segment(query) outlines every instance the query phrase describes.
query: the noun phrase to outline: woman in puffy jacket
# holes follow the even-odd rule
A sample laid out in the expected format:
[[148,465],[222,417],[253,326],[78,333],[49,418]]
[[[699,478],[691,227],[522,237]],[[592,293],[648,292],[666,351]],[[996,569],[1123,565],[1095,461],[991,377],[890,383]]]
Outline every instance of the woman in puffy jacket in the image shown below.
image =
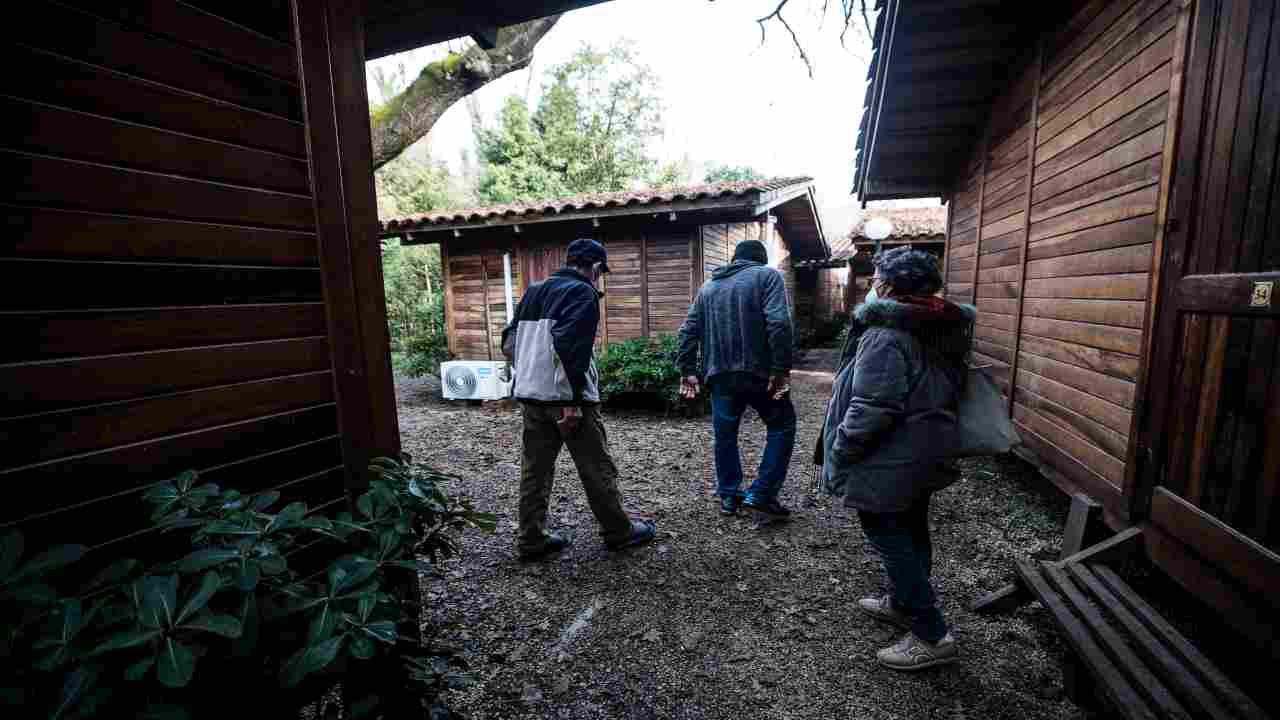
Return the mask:
[[856,509],[867,540],[881,557],[893,591],[886,596],[859,600],[861,611],[908,632],[899,642],[876,653],[880,663],[898,670],[921,669],[954,661],[958,648],[937,605],[931,582],[932,547],[928,524],[930,495],[956,478],[948,463],[956,445],[956,412],[966,372],[975,309],[936,297],[943,282],[934,257],[925,252],[903,246],[877,254],[873,261],[876,270],[868,300],[854,309],[854,324],[861,332],[855,352],[847,358],[836,376],[822,434],[823,480],[827,492],[844,496],[845,505]]

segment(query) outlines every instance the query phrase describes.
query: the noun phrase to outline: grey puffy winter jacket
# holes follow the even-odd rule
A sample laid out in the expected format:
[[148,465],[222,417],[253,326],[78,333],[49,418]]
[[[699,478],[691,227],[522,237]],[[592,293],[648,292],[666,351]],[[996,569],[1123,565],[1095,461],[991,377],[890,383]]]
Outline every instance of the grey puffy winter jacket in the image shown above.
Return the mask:
[[971,341],[975,308],[929,298],[932,308],[883,298],[857,306],[854,319],[864,327],[854,357],[845,363],[836,376],[824,426],[824,484],[829,493],[844,495],[847,506],[870,512],[898,512],[906,509],[925,493],[942,488],[955,478],[944,466],[956,445],[956,411],[965,376],[964,363]]

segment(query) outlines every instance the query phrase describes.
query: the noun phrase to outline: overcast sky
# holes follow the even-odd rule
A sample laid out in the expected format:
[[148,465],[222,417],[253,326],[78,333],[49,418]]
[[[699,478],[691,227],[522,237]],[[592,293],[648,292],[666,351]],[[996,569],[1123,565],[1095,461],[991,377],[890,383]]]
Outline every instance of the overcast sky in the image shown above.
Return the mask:
[[[752,166],[770,176],[813,175],[820,205],[829,221],[828,233],[841,232],[855,213],[850,191],[857,129],[860,121],[870,49],[866,33],[849,31],[844,48],[839,39],[842,22],[838,2],[831,2],[825,22],[821,17],[822,0],[792,0],[783,11],[814,66],[811,80],[784,27],[775,21],[769,22],[764,46],[755,19],[771,13],[779,0],[616,0],[568,13],[538,45],[534,57],[534,97],[541,85],[543,69],[568,59],[585,41],[602,48],[624,38],[634,42],[637,57],[652,68],[660,80],[666,135],[654,149],[662,163],[688,155],[694,162]],[[461,149],[472,147],[472,135],[465,104],[460,102],[445,114],[429,136],[431,155],[457,169]],[[485,117],[491,118],[507,94],[524,94],[530,72],[521,70],[486,86],[476,94]],[[402,63],[413,77],[428,62],[446,52],[445,46],[433,46],[370,62],[370,66],[393,70]]]

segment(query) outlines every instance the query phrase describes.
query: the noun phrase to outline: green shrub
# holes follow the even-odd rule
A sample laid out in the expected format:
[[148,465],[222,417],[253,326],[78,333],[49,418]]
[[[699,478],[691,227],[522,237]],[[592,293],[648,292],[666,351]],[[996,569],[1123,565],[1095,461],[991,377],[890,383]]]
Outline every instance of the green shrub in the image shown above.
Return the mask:
[[654,338],[637,338],[607,345],[597,363],[601,396],[602,401],[607,402],[621,395],[628,394],[650,395],[660,399],[666,406],[673,406],[678,400],[680,373],[675,361],[679,340],[671,334],[664,334]]
[[[450,533],[470,526],[492,532],[495,518],[449,498],[442,487],[447,477],[405,461],[381,458],[370,464],[370,484],[350,511],[328,517],[296,502],[271,512],[281,495],[273,491],[248,495],[199,482],[196,472],[187,472],[146,492],[158,529],[153,547],[168,551],[168,559],[148,566],[132,559],[100,556],[101,567],[85,569],[84,546],[65,545],[38,552],[25,551],[23,535],[15,530],[0,538],[0,656],[7,668],[0,680],[0,708],[11,705],[8,717],[41,714],[55,718],[114,717],[210,717],[236,711],[252,716],[308,679],[332,683],[341,678],[349,692],[348,716],[368,714],[407,697],[421,698],[433,717],[448,716],[438,697],[443,688],[467,683],[467,676],[418,640],[417,571],[459,550]],[[318,571],[303,575],[292,565],[300,555]]]

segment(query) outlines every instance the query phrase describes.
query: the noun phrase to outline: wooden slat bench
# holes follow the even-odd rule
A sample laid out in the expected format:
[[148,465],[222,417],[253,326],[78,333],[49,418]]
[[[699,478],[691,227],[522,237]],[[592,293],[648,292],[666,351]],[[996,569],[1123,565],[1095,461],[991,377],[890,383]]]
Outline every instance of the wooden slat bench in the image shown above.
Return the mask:
[[1115,572],[1095,559],[1099,556],[1081,552],[1072,558],[1053,562],[1019,561],[1017,571],[1021,585],[1051,613],[1079,662],[1094,679],[1099,693],[1121,717],[1137,720],[1163,718],[1264,719],[1268,716]]

